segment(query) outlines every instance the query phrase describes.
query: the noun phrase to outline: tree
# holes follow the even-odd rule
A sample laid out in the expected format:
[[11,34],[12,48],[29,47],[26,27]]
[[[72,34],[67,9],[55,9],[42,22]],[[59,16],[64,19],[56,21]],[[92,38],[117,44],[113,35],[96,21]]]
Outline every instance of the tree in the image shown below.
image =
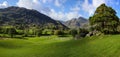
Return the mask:
[[42,34],[42,30],[38,29],[37,31],[36,29],[36,36],[40,37]]
[[80,37],[84,37],[90,32],[88,30],[83,28],[79,28],[78,33],[78,34]]
[[73,29],[71,31],[70,29],[70,34],[74,37],[78,34],[77,30]]
[[89,18],[90,23],[91,27],[98,31],[103,32],[105,34],[113,34],[117,32],[117,27],[119,24],[119,19],[116,15],[116,14],[115,10],[110,7],[109,7],[104,4],[103,4],[99,6],[96,10],[93,16]]
[[8,33],[12,39],[14,37],[14,33],[15,35],[17,33],[15,28],[8,28]]
[[54,30],[51,30],[51,35],[54,35]]
[[23,32],[24,32],[23,37],[27,37],[29,34],[29,29],[24,29]]
[[83,28],[79,28],[78,30],[78,34],[83,33],[87,34],[89,31],[88,30]]
[[3,33],[3,29],[4,28],[0,27],[0,33]]
[[63,35],[65,33],[63,31],[59,30],[55,30],[54,33],[54,35]]

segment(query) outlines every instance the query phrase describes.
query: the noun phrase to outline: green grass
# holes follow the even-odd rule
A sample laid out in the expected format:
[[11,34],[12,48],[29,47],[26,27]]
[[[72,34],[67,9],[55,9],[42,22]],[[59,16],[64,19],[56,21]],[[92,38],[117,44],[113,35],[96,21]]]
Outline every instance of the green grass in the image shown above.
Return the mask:
[[120,57],[120,35],[108,35],[106,36],[98,36],[100,37],[94,36],[95,37],[86,38],[78,40],[73,40],[72,37],[63,37],[51,36],[47,36],[37,37],[26,39],[10,39],[0,40],[0,57]]

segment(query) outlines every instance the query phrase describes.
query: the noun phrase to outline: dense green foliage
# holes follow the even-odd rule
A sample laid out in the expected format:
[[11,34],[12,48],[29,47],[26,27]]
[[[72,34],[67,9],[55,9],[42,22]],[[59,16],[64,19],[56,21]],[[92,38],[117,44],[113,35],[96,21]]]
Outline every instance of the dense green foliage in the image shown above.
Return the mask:
[[85,37],[89,32],[87,29],[79,28],[78,33],[79,36],[81,37]]
[[64,35],[64,32],[60,30],[55,30],[54,33],[54,35]]
[[72,35],[74,38],[78,33],[76,29],[73,29],[69,31],[70,35]]
[[94,29],[95,30],[101,31],[102,32],[106,34],[113,34],[117,33],[117,28],[119,24],[119,19],[116,15],[116,14],[115,10],[110,7],[109,7],[104,4],[103,4],[99,6],[96,10],[93,16],[92,17],[91,16],[89,20],[91,25]]
[[11,37],[12,39],[14,35],[17,34],[16,29],[14,28],[8,28],[8,33]]
[[36,30],[36,36],[38,36],[38,37],[42,35],[42,30]]

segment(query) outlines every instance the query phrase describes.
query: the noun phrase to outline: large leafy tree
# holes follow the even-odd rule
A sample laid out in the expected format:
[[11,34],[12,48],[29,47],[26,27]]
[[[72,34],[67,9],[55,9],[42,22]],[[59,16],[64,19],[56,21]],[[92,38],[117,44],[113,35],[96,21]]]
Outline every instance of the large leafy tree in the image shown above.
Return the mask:
[[117,27],[119,24],[119,19],[116,15],[116,11],[110,7],[109,7],[104,4],[103,4],[99,6],[96,10],[93,16],[89,18],[90,23],[91,27],[98,31],[100,31],[106,34],[112,34],[117,32]]

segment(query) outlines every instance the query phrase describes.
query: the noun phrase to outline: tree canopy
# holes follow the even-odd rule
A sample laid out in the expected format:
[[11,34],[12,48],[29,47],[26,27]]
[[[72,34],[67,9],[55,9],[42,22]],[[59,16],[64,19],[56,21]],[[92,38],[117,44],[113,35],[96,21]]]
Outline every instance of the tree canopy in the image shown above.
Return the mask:
[[117,27],[119,24],[119,19],[116,15],[116,11],[110,7],[109,7],[104,4],[103,4],[99,6],[96,10],[93,16],[89,18],[90,23],[91,27],[95,29],[96,30],[97,30],[106,34],[112,34],[117,32]]

